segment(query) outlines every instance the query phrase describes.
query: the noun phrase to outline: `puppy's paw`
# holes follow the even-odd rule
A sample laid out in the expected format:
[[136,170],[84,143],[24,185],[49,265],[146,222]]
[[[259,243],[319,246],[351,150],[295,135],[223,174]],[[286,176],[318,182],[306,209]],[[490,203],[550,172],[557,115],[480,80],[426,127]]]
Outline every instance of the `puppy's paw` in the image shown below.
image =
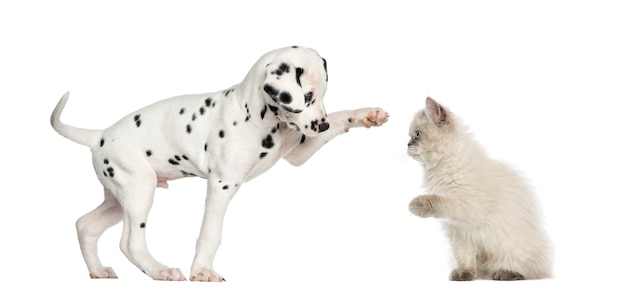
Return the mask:
[[190,279],[192,281],[214,282],[225,282],[225,279],[213,270],[211,269],[206,268],[202,268],[202,269],[195,271],[192,272]]
[[155,280],[172,281],[186,281],[186,279],[181,270],[177,268],[167,268],[169,269],[162,270],[158,272],[154,278]]
[[111,267],[104,267],[102,270],[90,272],[90,277],[93,279],[116,279],[118,278],[114,271]]
[[437,212],[437,206],[439,203],[439,197],[435,195],[420,195],[412,200],[409,205],[409,210],[414,214],[420,217],[426,218],[435,216]]
[[380,126],[388,121],[389,114],[380,108],[362,108],[355,111],[352,117],[348,119],[349,123],[354,126],[360,126],[364,127],[369,128],[373,126]]

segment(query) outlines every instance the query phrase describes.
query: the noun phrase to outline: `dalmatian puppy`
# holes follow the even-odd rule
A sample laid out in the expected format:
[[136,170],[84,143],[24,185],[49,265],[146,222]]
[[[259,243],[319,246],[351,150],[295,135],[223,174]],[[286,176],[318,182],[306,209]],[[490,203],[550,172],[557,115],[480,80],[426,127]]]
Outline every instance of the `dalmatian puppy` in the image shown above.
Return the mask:
[[199,177],[207,180],[206,202],[203,220],[190,275],[191,281],[225,281],[214,269],[213,260],[221,241],[223,220],[227,206],[241,185],[266,171],[282,158],[297,166],[305,162],[328,141],[354,127],[366,127],[379,126],[387,121],[389,115],[380,108],[364,108],[326,114],[323,101],[328,79],[326,61],[311,49],[295,46],[272,51],[262,56],[255,64],[241,83],[220,92],[179,96],[160,101],[129,114],[107,129],[93,130],[74,127],[61,122],[60,118],[69,96],[69,92],[62,97],[51,115],[51,124],[57,132],[75,142],[90,147],[95,171],[104,188],[104,203],[77,220],[76,225],[81,251],[92,278],[118,278],[112,268],[103,266],[98,257],[97,246],[98,238],[108,228],[123,220],[123,230],[120,247],[125,256],[138,268],[153,279],[181,281],[187,280],[181,271],[158,262],[148,251],[145,234],[149,212],[156,187],[168,188],[168,181],[186,177]]

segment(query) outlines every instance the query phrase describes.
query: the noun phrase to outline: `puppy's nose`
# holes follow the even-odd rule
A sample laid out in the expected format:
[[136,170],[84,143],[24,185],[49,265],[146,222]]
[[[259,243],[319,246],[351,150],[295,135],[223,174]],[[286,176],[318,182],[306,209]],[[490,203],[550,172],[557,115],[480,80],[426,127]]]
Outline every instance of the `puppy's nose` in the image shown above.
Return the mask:
[[325,122],[324,122],[320,124],[319,123],[318,130],[319,128],[319,132],[323,132],[329,129],[329,123]]

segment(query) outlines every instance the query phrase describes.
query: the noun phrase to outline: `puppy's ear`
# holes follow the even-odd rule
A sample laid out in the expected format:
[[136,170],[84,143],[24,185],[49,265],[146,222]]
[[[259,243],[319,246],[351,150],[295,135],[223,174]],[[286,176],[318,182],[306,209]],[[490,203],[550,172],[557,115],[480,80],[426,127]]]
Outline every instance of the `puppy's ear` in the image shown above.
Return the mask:
[[278,60],[271,63],[266,66],[266,76],[263,85],[263,89],[273,101],[286,111],[293,113],[301,113],[305,107],[304,96],[300,80],[300,76],[303,75],[304,69],[295,67],[290,63]]
[[263,89],[276,103],[283,104],[290,104],[292,100],[291,96],[284,94],[286,93],[280,90],[284,87],[280,87],[284,85],[285,79],[289,79],[288,75],[295,70],[287,63],[278,61],[279,62],[272,62],[266,66],[266,75],[265,80],[263,84]]
[[437,102],[433,99],[429,97],[428,96],[425,103],[426,105],[426,112],[427,116],[430,120],[432,122],[437,125],[442,124],[440,123],[445,123],[447,119],[447,111]]

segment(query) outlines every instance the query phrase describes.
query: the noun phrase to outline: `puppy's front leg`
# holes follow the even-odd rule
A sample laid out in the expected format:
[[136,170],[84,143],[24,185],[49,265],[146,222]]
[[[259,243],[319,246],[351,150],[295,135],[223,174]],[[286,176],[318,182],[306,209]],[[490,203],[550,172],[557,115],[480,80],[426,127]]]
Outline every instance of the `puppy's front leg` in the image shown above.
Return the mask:
[[196,281],[219,282],[226,280],[213,269],[213,261],[218,248],[221,242],[223,221],[228,204],[238,189],[240,183],[229,184],[215,178],[209,178],[206,199],[204,216],[199,237],[196,246],[196,254],[192,265],[190,281]]
[[363,109],[339,111],[329,114],[328,119],[329,125],[329,129],[314,137],[307,137],[303,136],[299,139],[300,143],[290,153],[284,157],[290,164],[298,166],[305,162],[326,143],[337,136],[348,132],[350,128],[357,127],[364,127],[369,128],[373,126],[379,126],[387,122],[389,115],[385,111],[380,108],[361,108]]

